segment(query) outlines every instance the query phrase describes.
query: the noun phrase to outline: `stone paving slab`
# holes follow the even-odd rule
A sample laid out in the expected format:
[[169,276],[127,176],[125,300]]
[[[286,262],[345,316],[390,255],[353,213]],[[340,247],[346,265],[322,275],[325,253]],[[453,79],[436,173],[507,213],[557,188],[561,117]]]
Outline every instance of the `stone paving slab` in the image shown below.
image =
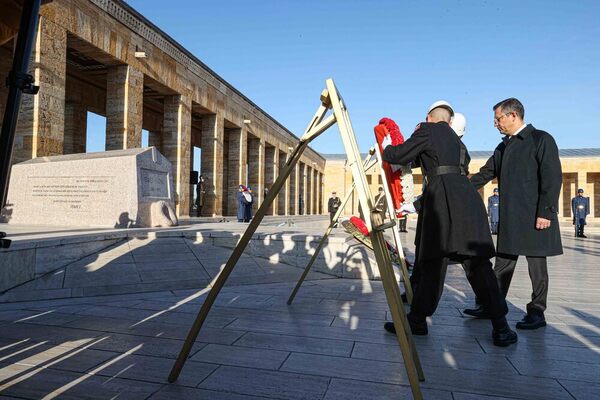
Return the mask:
[[[306,282],[292,306],[284,304],[299,275],[298,270],[269,276],[278,264],[245,256],[242,265],[255,275],[241,274],[221,292],[177,384],[167,384],[166,377],[207,292],[206,287],[179,287],[173,290],[0,304],[0,398],[40,399],[49,394],[59,394],[59,398],[192,399],[228,400],[281,399],[358,400],[411,398],[404,366],[395,336],[383,332],[382,323],[389,315],[381,283],[356,279],[319,279]],[[600,243],[583,243],[564,235],[565,256],[550,259],[550,288],[547,315],[548,326],[532,332],[519,332],[519,343],[508,348],[496,348],[491,342],[489,321],[472,320],[461,313],[462,309],[472,305],[474,297],[460,266],[449,266],[445,290],[438,311],[429,319],[430,335],[414,338],[426,376],[422,386],[425,399],[462,400],[555,399],[600,400],[600,277],[595,254]],[[509,321],[513,324],[521,317],[531,291],[526,262],[520,258],[509,294]],[[203,255],[210,247],[195,244],[190,252],[196,261],[182,257],[181,268],[201,268],[210,274],[219,270],[230,250]],[[184,238],[168,238],[169,244],[191,248]],[[111,256],[104,255],[88,265],[97,266],[111,262]],[[177,261],[166,265],[164,271],[178,271]],[[144,267],[153,261],[122,262]],[[123,257],[120,251],[114,251],[112,258]],[[141,249],[142,241],[132,246]]]

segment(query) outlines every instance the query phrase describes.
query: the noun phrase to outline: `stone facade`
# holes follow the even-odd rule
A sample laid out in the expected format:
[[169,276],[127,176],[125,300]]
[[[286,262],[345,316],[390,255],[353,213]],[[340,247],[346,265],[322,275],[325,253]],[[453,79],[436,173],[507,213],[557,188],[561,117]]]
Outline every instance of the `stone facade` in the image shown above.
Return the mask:
[[[157,148],[172,164],[178,217],[189,215],[192,200],[190,178],[193,161],[193,145],[201,149],[201,173],[206,179],[203,216],[234,215],[236,210],[235,198],[238,184],[250,184],[253,188],[257,208],[264,199],[264,188],[272,184],[290,148],[296,146],[298,138],[264,111],[122,0],[55,0],[41,7],[39,27],[32,57],[31,71],[40,87],[38,96],[24,96],[12,161],[17,163],[38,157],[85,152],[87,111],[106,117],[105,150],[139,148],[142,144],[142,129],[149,131],[149,145]],[[293,175],[268,214],[296,214],[299,190],[292,190]],[[300,162],[323,174],[325,159],[309,147]],[[10,60],[3,56],[0,65],[0,80],[4,81],[10,67]],[[0,47],[0,55],[11,55],[13,44],[12,40]],[[5,97],[5,90],[0,88],[0,97]]]

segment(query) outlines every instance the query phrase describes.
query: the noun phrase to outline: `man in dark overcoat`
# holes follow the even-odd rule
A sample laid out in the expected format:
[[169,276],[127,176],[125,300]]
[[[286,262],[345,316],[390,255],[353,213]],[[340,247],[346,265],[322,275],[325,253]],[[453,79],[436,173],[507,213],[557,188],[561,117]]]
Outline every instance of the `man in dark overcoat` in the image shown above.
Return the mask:
[[246,209],[247,201],[243,193],[246,189],[247,188],[243,185],[239,185],[239,187],[237,195],[238,204],[237,217],[238,222],[244,222]]
[[[520,329],[536,329],[546,325],[544,314],[546,307],[548,287],[547,257],[563,254],[557,215],[558,202],[562,179],[561,167],[557,145],[551,135],[524,123],[524,108],[520,101],[510,97],[494,106],[494,125],[505,136],[490,158],[477,174],[471,176],[471,181],[477,190],[493,179],[497,177],[499,189],[503,194],[499,209],[500,221],[497,242],[497,255],[494,270],[500,287],[505,297],[508,291],[519,254],[526,256],[533,288],[532,299],[527,306],[527,314],[516,326]],[[475,309],[465,310],[466,314],[482,318],[487,317],[488,313],[484,305]]]
[[[427,116],[427,122],[420,124],[412,135],[403,145],[391,146],[391,139],[384,138],[382,160],[394,164],[406,165],[413,163],[420,165],[428,181],[420,200],[415,243],[419,273],[419,283],[415,288],[408,320],[413,334],[427,335],[426,317],[432,315],[437,307],[443,290],[446,268],[449,260],[462,263],[472,288],[492,314],[493,336],[494,345],[505,346],[517,342],[517,335],[509,328],[505,316],[508,310],[492,270],[490,259],[495,253],[483,202],[467,177],[467,171],[469,159],[467,149],[449,125],[454,111],[446,102],[439,102],[439,106],[431,108]],[[395,332],[394,323],[387,323],[383,326],[390,332]]]
[[573,198],[571,202],[572,204],[573,224],[575,227],[575,236],[578,237],[587,238],[584,234],[584,227],[586,224],[586,218],[589,213],[590,206],[589,203],[589,197],[583,197],[584,190],[580,188],[578,191],[577,196]]
[[493,195],[488,198],[488,213],[490,224],[490,229],[492,234],[497,235],[498,231],[499,215],[499,202],[500,200],[499,195],[498,188],[494,188]]

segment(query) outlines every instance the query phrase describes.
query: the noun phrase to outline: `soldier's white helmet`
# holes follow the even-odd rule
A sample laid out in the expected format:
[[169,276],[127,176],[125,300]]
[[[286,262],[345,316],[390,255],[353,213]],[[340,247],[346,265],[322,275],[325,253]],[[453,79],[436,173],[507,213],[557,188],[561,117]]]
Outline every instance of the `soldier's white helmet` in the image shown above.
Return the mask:
[[458,136],[462,138],[462,137],[465,133],[466,129],[466,120],[465,116],[461,113],[455,113],[452,121],[451,124],[452,129],[455,131]]
[[432,104],[431,105],[428,110],[428,115],[433,109],[441,107],[444,108],[445,108],[449,110],[451,114],[451,116],[454,116],[454,111],[450,104],[446,101],[444,100],[440,100],[438,101],[437,101]]

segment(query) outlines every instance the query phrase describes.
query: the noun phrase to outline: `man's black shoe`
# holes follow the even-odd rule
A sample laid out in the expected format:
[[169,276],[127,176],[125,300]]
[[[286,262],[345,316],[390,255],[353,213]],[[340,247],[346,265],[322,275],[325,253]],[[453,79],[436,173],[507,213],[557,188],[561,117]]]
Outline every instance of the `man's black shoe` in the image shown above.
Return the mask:
[[[426,321],[420,322],[412,321],[409,316],[408,321],[413,335],[428,335],[428,330]],[[393,322],[384,322],[384,328],[387,332],[391,333],[396,334],[396,330]]]
[[384,328],[387,332],[391,333],[396,334],[396,330],[394,325],[393,322],[385,322],[384,324]]
[[587,238],[587,236],[583,234],[579,237],[586,238]]
[[533,312],[525,315],[523,319],[516,324],[516,328],[519,329],[532,330],[540,328],[546,326],[546,321],[543,313]]
[[478,319],[489,319],[491,318],[489,314],[482,305],[478,305],[476,308],[472,309],[467,309],[463,310],[463,313]]
[[504,347],[508,346],[517,342],[518,338],[517,333],[513,331],[507,326],[501,329],[494,329],[492,333],[493,343],[495,346]]

